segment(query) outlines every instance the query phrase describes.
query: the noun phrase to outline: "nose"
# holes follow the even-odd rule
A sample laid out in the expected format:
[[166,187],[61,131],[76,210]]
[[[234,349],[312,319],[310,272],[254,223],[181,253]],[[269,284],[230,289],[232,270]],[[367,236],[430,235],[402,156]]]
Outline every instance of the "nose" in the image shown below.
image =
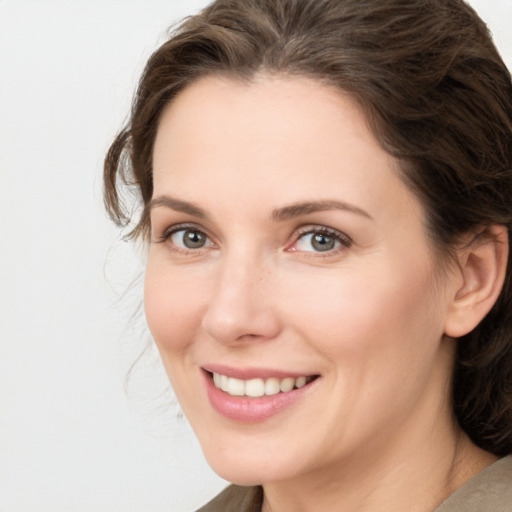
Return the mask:
[[275,294],[275,284],[272,272],[249,260],[238,258],[223,262],[215,281],[216,286],[202,320],[202,327],[211,337],[224,344],[236,344],[247,341],[263,341],[275,338],[281,330],[281,326],[277,309],[273,301]]

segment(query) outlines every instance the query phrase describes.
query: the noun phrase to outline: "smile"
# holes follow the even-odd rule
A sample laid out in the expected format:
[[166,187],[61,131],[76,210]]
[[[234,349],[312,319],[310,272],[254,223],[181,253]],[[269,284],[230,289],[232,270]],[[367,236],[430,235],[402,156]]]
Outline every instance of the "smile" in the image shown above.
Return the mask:
[[313,380],[316,377],[310,376],[289,377],[283,378],[271,377],[266,379],[260,378],[256,378],[245,380],[235,378],[213,372],[213,380],[215,387],[223,391],[232,396],[242,396],[254,398],[276,395],[280,393],[286,393],[296,389],[300,389]]
[[215,411],[226,418],[240,422],[253,424],[265,421],[300,402],[312,393],[318,386],[321,375],[317,374],[302,375],[298,373],[294,375],[287,372],[278,371],[262,368],[243,368],[226,367],[219,365],[209,365],[206,367],[202,367],[204,380],[209,401]]

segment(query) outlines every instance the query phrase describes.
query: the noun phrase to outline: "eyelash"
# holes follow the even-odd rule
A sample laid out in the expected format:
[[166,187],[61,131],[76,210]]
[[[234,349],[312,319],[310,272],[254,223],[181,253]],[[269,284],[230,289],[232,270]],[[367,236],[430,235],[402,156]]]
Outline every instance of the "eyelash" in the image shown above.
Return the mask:
[[[350,247],[353,243],[350,237],[340,231],[324,226],[319,226],[309,225],[298,229],[294,235],[292,243],[288,247],[288,251],[295,252],[312,253],[319,256],[331,256]],[[324,251],[300,251],[292,247],[308,235],[323,235],[334,239],[340,246]],[[199,233],[203,235],[212,243],[211,238],[200,228],[193,224],[180,224],[169,227],[154,243],[163,243],[168,242],[173,235],[181,231],[189,231]],[[194,249],[185,249],[172,244],[171,249],[176,252],[186,254],[197,253],[202,249],[208,249],[208,247],[201,247]]]
[[[334,241],[339,243],[339,247],[323,251],[300,251],[307,253],[312,253],[318,256],[325,256],[323,257],[331,256],[350,247],[353,243],[350,237],[340,231],[320,225],[316,226],[309,225],[299,229],[294,237],[292,245],[296,245],[299,241],[309,235],[323,235],[334,239]],[[288,249],[294,251],[296,249]]]
[[[187,231],[196,232],[201,234],[205,236],[205,238],[211,242],[211,238],[204,232],[204,230],[193,224],[178,224],[170,227],[154,242],[159,243],[165,243],[169,241],[173,235],[181,231]],[[185,249],[172,244],[170,249],[176,252],[186,254],[197,253],[201,249],[205,249],[205,247],[194,249]]]

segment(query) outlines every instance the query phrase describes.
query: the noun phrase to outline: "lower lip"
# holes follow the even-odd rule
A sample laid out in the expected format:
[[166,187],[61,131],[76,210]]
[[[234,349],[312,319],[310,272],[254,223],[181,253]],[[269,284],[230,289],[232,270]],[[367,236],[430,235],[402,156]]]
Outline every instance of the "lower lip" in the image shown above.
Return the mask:
[[316,379],[305,386],[288,392],[282,392],[275,395],[253,398],[236,396],[232,396],[218,388],[214,384],[211,375],[205,373],[205,377],[208,397],[212,406],[218,413],[227,418],[236,421],[246,423],[256,423],[264,421],[276,415],[294,404],[301,399],[307,394],[318,379]]

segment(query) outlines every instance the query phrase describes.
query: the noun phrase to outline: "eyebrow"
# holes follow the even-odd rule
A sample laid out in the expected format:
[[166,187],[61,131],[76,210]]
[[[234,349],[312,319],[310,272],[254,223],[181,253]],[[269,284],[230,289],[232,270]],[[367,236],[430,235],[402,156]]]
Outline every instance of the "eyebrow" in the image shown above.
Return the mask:
[[335,210],[340,210],[345,211],[359,215],[372,220],[372,216],[365,211],[355,206],[345,202],[337,200],[320,200],[318,201],[310,201],[300,202],[287,206],[273,210],[271,217],[275,221],[282,221],[309,214],[322,211]]
[[[299,202],[275,209],[271,212],[271,219],[274,221],[283,221],[321,211],[338,210],[345,211],[359,215],[369,219],[373,219],[370,214],[358,207],[342,201],[325,199],[327,200],[309,201]],[[193,203],[185,201],[166,195],[162,195],[150,200],[145,209],[148,213],[153,209],[159,207],[166,207],[176,211],[191,215],[201,219],[208,219],[207,213],[201,208]]]
[[195,204],[165,195],[162,195],[150,200],[145,209],[148,213],[153,209],[159,207],[166,207],[176,211],[184,213],[203,219],[208,218],[206,212]]

